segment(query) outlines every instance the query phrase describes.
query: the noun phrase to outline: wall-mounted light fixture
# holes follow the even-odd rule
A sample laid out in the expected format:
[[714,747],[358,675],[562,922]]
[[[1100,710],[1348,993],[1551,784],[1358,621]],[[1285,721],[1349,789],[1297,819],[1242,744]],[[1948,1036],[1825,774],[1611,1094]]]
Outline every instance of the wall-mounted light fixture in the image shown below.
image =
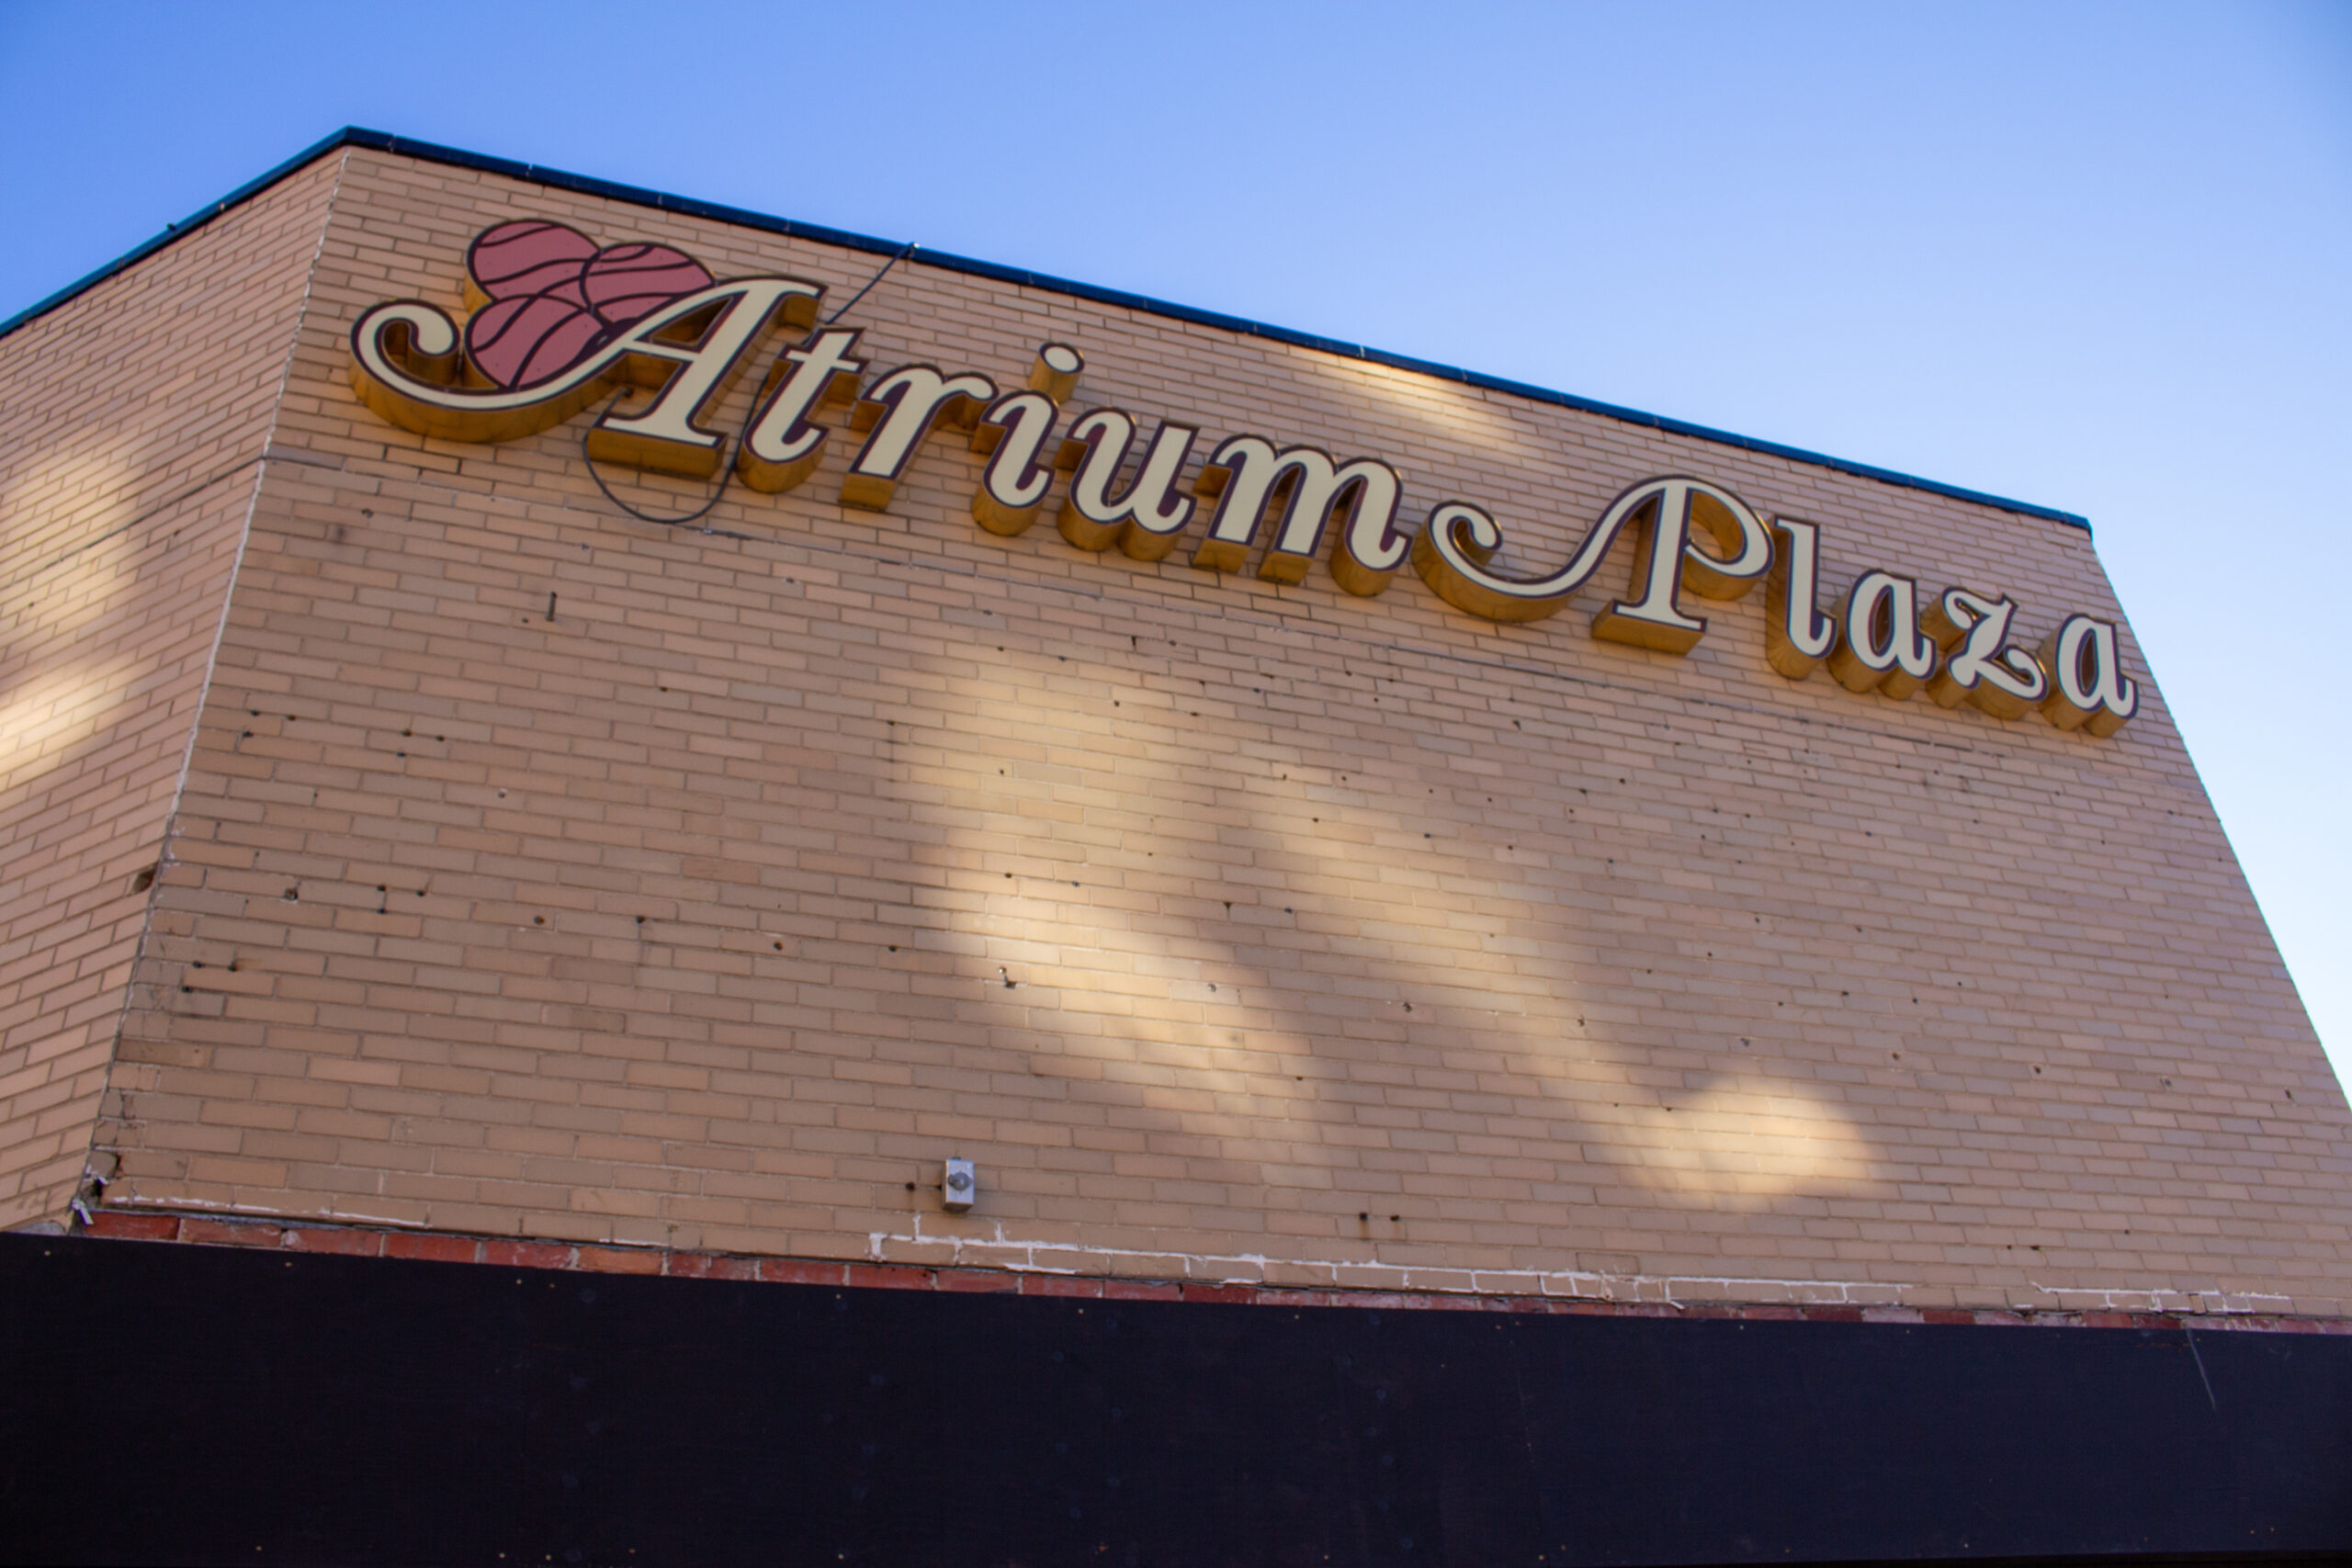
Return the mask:
[[944,1207],[949,1213],[961,1213],[970,1211],[977,1194],[977,1176],[974,1162],[968,1159],[950,1157],[945,1162],[945,1174],[943,1190]]

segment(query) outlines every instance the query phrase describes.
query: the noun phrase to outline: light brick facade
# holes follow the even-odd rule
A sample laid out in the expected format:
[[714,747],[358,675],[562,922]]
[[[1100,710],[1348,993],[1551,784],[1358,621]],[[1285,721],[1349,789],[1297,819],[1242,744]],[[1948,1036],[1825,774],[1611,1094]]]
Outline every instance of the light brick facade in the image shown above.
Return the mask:
[[[527,215],[691,251],[718,273],[805,276],[846,300],[880,265],[870,254],[381,151],[347,147],[0,341],[6,521],[0,982],[13,1221],[61,1213],[86,1156],[110,1209],[323,1221],[553,1242],[1278,1285],[1954,1308],[2147,1306],[2345,1314],[2352,1299],[2352,1118],[2137,649],[2143,711],[2112,740],[1782,680],[1764,663],[1763,596],[1702,606],[1712,629],[1684,659],[1593,642],[1589,614],[1625,583],[1622,557],[1560,616],[1499,626],[1444,605],[1407,570],[1381,597],[1074,550],[1046,524],[1001,540],[969,520],[978,458],[934,437],[885,514],[838,506],[845,433],[807,485],[777,497],[735,490],[690,528],[632,520],[597,493],[573,423],[500,446],[418,438],[362,409],[350,389],[346,334],[360,310],[404,296],[457,308],[465,244],[489,224]],[[1405,475],[1407,519],[1457,496],[1492,510],[1527,567],[1557,560],[1628,482],[1686,471],[1822,527],[1831,592],[1871,566],[2014,594],[2031,641],[2072,610],[2121,619],[2085,532],[2041,517],[1157,313],[921,264],[900,265],[846,317],[874,368],[922,360],[1018,386],[1049,338],[1089,356],[1075,402],[1388,459]],[[983,1198],[968,1217],[941,1212],[940,1160],[977,1159]],[[642,507],[687,512],[699,487],[611,472]]]
[[252,507],[335,168],[303,171],[81,299],[0,339],[0,1226],[63,1212],[83,1175],[160,856],[220,624],[231,571]]

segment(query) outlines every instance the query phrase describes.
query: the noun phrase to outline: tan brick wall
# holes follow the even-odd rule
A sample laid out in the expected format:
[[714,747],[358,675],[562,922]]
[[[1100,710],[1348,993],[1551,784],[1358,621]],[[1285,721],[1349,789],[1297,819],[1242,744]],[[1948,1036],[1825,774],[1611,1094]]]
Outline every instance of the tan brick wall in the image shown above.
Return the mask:
[[[877,258],[378,153],[354,153],[334,209],[275,440],[335,467],[272,465],[263,481],[100,1140],[123,1161],[112,1201],[582,1241],[1196,1278],[1995,1306],[2203,1294],[2340,1313],[2352,1291],[2347,1111],[2145,668],[2146,711],[2112,742],[1782,681],[1762,660],[1761,600],[1706,607],[1713,629],[1687,660],[1594,644],[1584,628],[1623,564],[1555,620],[1511,628],[1467,618],[1406,577],[1380,599],[1076,552],[1046,525],[1004,542],[968,521],[977,461],[956,443],[930,444],[888,515],[835,506],[847,440],[799,491],[727,497],[701,532],[626,519],[591,487],[572,425],[500,447],[424,441],[382,424],[349,394],[343,339],[360,309],[401,295],[455,303],[464,243],[493,220],[552,215],[602,238],[668,241],[729,272],[792,271],[853,292]],[[1824,526],[1833,586],[1874,565],[2015,593],[2035,637],[2066,610],[2118,613],[2086,536],[2049,522],[1318,353],[907,264],[856,309],[874,367],[922,359],[1016,383],[1048,335],[1088,353],[1079,400],[1389,458],[1406,474],[1408,518],[1453,495],[1493,509],[1528,565],[1554,560],[1626,482],[1686,470]],[[968,1218],[939,1212],[939,1159],[979,1160],[985,1197]],[[684,511],[696,489],[619,475],[629,494]]]
[[62,1213],[82,1174],[149,897],[139,878],[157,863],[287,360],[292,326],[340,161],[328,160],[0,341],[0,1226]]

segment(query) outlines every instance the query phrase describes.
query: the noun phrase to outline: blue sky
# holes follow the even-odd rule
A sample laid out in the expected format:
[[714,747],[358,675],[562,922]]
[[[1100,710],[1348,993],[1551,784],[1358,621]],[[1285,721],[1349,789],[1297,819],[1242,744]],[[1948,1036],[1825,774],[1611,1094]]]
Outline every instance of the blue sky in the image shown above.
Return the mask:
[[1021,6],[253,6],[71,7],[0,0],[0,100],[12,106],[0,195],[15,223],[0,255],[0,316],[28,305],[346,122],[956,251],[1373,344],[2088,514],[2112,577],[2341,1076],[2352,1079],[2352,832],[2338,576],[2352,555],[2341,476],[2352,447],[2352,4]]

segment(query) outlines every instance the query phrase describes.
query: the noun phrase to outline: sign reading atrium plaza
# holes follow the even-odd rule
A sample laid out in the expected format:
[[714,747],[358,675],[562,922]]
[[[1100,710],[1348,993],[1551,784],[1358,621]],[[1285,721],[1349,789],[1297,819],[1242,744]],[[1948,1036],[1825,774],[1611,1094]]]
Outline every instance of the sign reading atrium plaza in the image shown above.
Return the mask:
[[1085,364],[1069,344],[1043,344],[1021,388],[1004,390],[988,373],[910,363],[865,383],[858,329],[819,324],[820,284],[775,275],[718,280],[686,254],[650,243],[602,246],[565,224],[520,220],[484,230],[466,253],[466,323],[418,299],[382,303],[362,313],[351,333],[352,383],[369,409],[401,428],[463,442],[502,442],[550,430],[613,391],[643,389],[641,407],[608,407],[584,438],[588,457],[688,477],[711,478],[726,460],[727,434],[704,422],[769,337],[799,334],[766,368],[733,457],[733,476],[754,491],[784,492],[815,475],[831,432],[812,418],[823,405],[850,406],[849,429],[864,438],[840,482],[842,505],[885,511],[925,436],[952,433],[983,458],[969,510],[980,528],[1012,536],[1032,526],[1064,478],[1057,526],[1072,546],[1156,562],[1177,551],[1202,510],[1208,514],[1189,562],[1204,571],[1238,571],[1261,543],[1260,577],[1298,584],[1319,557],[1341,591],[1363,597],[1385,592],[1407,560],[1430,589],[1459,610],[1497,621],[1531,621],[1556,614],[1592,580],[1622,535],[1634,542],[1631,590],[1592,615],[1595,638],[1674,654],[1688,653],[1707,629],[1682,596],[1730,601],[1765,585],[1766,660],[1791,681],[1824,667],[1848,691],[1971,705],[2001,720],[2038,712],[2061,729],[2110,737],[2138,710],[2111,622],[2068,613],[2035,644],[2024,639],[2018,604],[2000,592],[1954,586],[1922,597],[1914,578],[1866,570],[1824,609],[1819,526],[1792,517],[1761,515],[1725,486],[1686,474],[1646,478],[1616,496],[1557,569],[1532,577],[1496,567],[1506,534],[1492,513],[1471,500],[1441,501],[1413,534],[1397,526],[1402,484],[1393,465],[1241,432],[1213,440],[1189,490],[1180,482],[1203,431],[1108,408],[1084,412],[1056,433]]

